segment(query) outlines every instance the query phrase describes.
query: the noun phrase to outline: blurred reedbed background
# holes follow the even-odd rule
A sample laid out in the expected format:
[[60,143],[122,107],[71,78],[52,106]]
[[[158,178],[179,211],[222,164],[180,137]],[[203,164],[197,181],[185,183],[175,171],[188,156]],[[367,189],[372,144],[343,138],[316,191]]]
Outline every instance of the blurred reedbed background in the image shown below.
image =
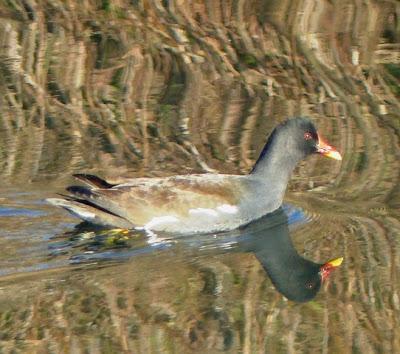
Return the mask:
[[302,306],[287,301],[275,291],[254,256],[241,254],[205,258],[196,263],[179,261],[180,249],[140,258],[122,265],[81,272],[69,269],[37,274],[8,275],[0,278],[0,349],[5,352],[180,353],[200,352],[287,353],[400,353],[399,211],[400,57],[400,5],[399,1],[320,0],[170,0],[0,0],[0,173],[2,180],[2,204],[16,207],[15,194],[34,190],[39,195],[24,195],[24,203],[40,214],[1,218],[0,270],[18,260],[29,267],[40,258],[21,259],[20,249],[26,248],[26,254],[45,245],[68,216],[36,201],[64,188],[73,172],[95,173],[116,180],[121,176],[161,176],[199,172],[248,173],[273,126],[291,116],[308,115],[344,157],[341,164],[314,158],[302,162],[291,180],[286,200],[304,209],[310,222],[294,231],[293,240],[300,253],[316,261],[344,255],[345,261],[316,300]]
[[[324,186],[335,177],[337,185],[356,184],[365,192],[363,184],[373,184],[368,168],[381,169],[385,174],[398,175],[398,169],[384,167],[395,158],[391,153],[399,127],[398,80],[399,76],[398,9],[396,2],[310,1],[159,1],[3,1],[1,7],[1,81],[1,174],[12,182],[55,178],[77,170],[106,168],[109,174],[122,175],[125,171],[156,174],[217,170],[228,172],[248,171],[272,127],[279,121],[295,115],[306,115],[313,118],[326,136],[337,135],[336,145],[348,154],[341,172],[326,164],[314,182]],[[377,139],[381,129],[385,129],[385,139]],[[308,175],[314,170],[308,162],[306,171]],[[356,127],[357,135],[349,133]]]

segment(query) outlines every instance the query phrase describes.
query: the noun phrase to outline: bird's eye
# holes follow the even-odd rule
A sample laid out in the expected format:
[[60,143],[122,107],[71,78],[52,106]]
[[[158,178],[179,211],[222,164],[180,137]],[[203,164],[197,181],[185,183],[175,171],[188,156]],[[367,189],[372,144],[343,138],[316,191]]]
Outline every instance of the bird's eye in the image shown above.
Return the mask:
[[314,284],[310,282],[309,282],[305,284],[306,288],[311,289],[314,287]]
[[305,132],[304,135],[304,139],[307,140],[311,140],[312,138],[312,134],[309,132]]

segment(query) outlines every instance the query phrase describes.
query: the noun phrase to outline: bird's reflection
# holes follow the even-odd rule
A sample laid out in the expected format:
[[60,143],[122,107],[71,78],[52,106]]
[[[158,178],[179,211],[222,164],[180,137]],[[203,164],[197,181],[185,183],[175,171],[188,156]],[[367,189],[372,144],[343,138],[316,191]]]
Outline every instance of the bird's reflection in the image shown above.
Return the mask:
[[294,247],[289,234],[288,217],[282,209],[280,209],[274,213],[266,216],[249,225],[242,230],[243,236],[238,244],[239,249],[243,249],[249,252],[253,252],[264,268],[277,290],[290,300],[298,302],[305,302],[314,298],[318,292],[322,283],[329,274],[331,270],[340,265],[342,258],[335,259],[323,264],[315,263],[300,256]]
[[[300,256],[294,247],[289,234],[288,213],[292,224],[305,219],[300,212],[289,213],[281,208],[273,213],[265,216],[240,229],[220,234],[198,235],[174,237],[170,235],[161,235],[157,242],[150,242],[151,237],[136,234],[132,235],[126,230],[117,229],[113,230],[105,230],[87,229],[85,224],[80,225],[73,231],[63,235],[63,241],[52,242],[50,246],[53,256],[64,254],[70,254],[70,262],[75,264],[97,261],[121,261],[133,258],[138,255],[148,254],[157,250],[167,249],[177,244],[183,244],[192,257],[194,251],[207,251],[213,254],[225,252],[250,252],[255,254],[278,291],[290,300],[297,302],[305,302],[314,298],[318,292],[322,283],[333,269],[341,264],[342,258],[338,258],[323,264],[315,263]],[[80,253],[70,253],[71,249],[80,250]],[[69,241],[64,241],[66,235]]]

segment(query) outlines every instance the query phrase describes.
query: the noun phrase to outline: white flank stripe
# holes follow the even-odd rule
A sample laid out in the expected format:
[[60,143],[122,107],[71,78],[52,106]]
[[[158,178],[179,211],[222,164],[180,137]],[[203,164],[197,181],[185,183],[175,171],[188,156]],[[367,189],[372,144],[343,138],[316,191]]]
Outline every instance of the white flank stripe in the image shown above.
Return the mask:
[[204,215],[214,217],[218,216],[218,212],[214,209],[204,208],[198,208],[194,209],[190,209],[189,212],[190,215],[198,215],[196,216]]
[[179,220],[177,217],[173,216],[159,216],[161,217],[156,217],[152,218],[149,222],[145,224],[144,229],[146,230],[150,230],[156,227],[159,227],[165,224],[168,224],[177,222]]
[[217,208],[220,212],[230,214],[236,214],[238,211],[238,207],[234,205],[224,204],[217,207]]

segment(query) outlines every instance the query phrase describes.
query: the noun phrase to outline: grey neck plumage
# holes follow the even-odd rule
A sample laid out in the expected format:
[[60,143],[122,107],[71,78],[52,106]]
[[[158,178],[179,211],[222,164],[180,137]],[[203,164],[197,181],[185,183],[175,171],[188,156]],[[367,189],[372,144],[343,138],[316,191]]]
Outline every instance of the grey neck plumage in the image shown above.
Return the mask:
[[274,130],[262,151],[249,176],[253,179],[259,180],[257,181],[269,191],[269,196],[273,191],[278,198],[282,199],[291,175],[297,164],[304,158],[304,154],[292,145],[296,143],[284,132],[281,132]]

